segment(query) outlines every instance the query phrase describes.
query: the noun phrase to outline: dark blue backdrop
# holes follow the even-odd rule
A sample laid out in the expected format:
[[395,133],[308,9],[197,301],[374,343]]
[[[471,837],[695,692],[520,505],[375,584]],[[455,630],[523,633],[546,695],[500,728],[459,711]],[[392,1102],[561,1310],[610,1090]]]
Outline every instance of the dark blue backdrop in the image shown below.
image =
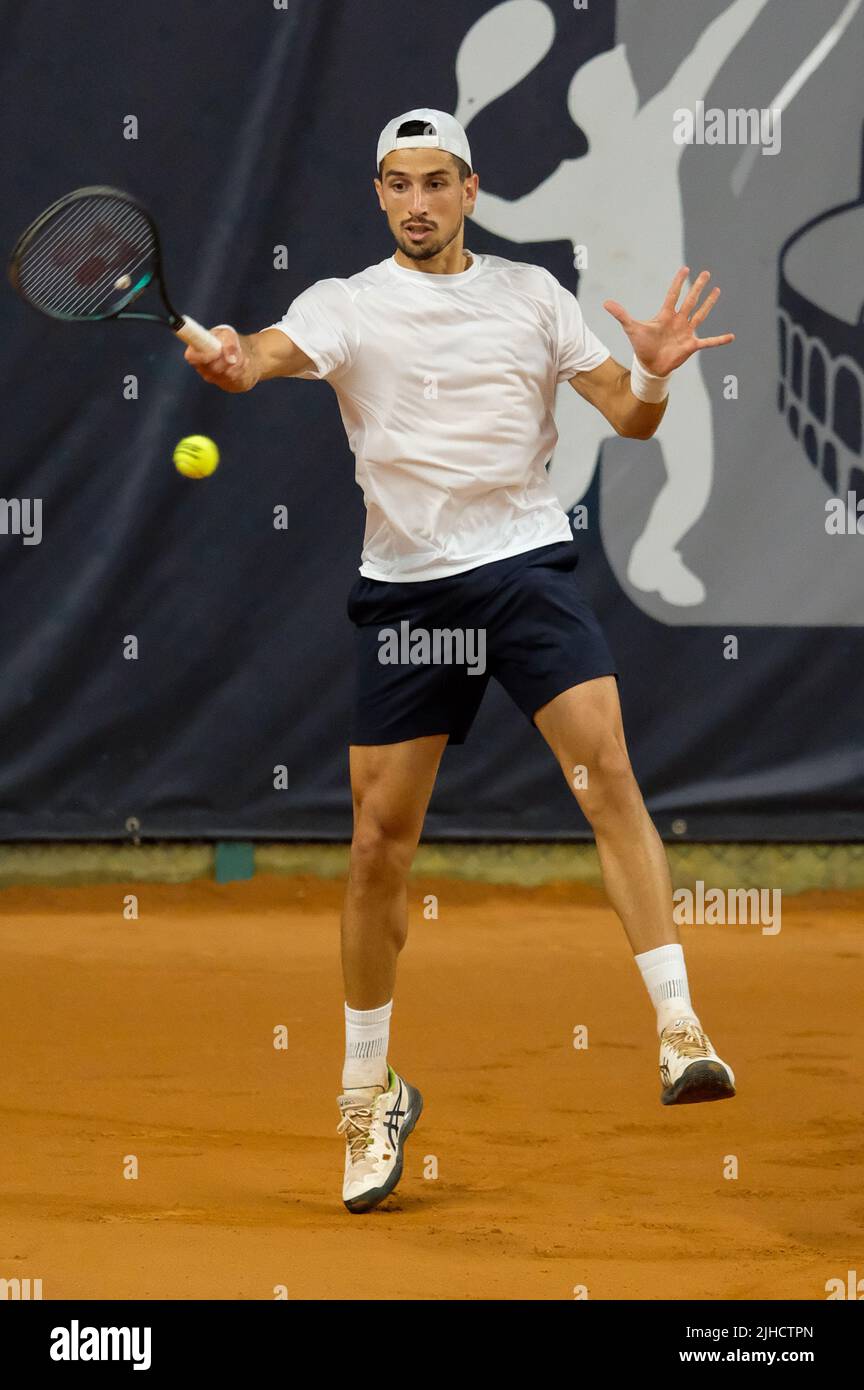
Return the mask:
[[[351,831],[346,752],[351,642],[344,601],[359,562],[364,510],[333,394],[325,384],[271,382],[242,397],[225,396],[198,381],[165,331],[146,325],[64,326],[36,317],[6,289],[0,296],[3,391],[1,496],[43,499],[42,544],[1,534],[0,835],[5,839],[122,837],[132,815],[145,836],[346,837]],[[231,321],[246,332],[268,325],[312,280],[355,272],[393,249],[371,185],[377,134],[388,117],[417,103],[454,110],[453,54],[469,23],[490,8],[487,0],[442,7],[401,7],[384,0],[309,0],[279,11],[266,0],[56,4],[22,0],[2,5],[2,120],[6,169],[0,236],[5,247],[40,208],[74,186],[99,182],[128,188],[152,207],[163,231],[169,284],[179,305],[205,322]],[[587,499],[591,525],[583,537],[582,573],[620,664],[627,734],[642,787],[662,833],[683,817],[688,838],[862,838],[860,641],[856,629],[751,630],[748,662],[724,663],[716,629],[655,623],[621,593],[598,541],[596,485]],[[587,830],[544,744],[493,685],[466,747],[447,751],[426,826],[429,837],[576,838]],[[563,0],[549,6],[570,37],[528,79],[538,98],[531,130],[493,107],[471,124],[475,162],[487,187],[512,199],[587,146],[578,128],[551,119],[548,92],[567,89],[575,52],[587,58],[614,42],[614,7],[597,3],[578,16]],[[193,484],[174,473],[170,453],[181,435],[201,432],[219,441],[224,463],[212,480]],[[567,244],[514,247],[474,227],[470,247],[544,264],[575,290],[579,285]],[[288,529],[273,529],[273,508],[287,506]],[[274,269],[274,246],[288,246],[287,269]],[[138,139],[124,139],[124,118],[137,116]],[[123,659],[128,635],[138,639],[138,660]],[[287,790],[272,785],[276,765],[287,767]],[[123,398],[128,376],[137,376],[138,399]]]

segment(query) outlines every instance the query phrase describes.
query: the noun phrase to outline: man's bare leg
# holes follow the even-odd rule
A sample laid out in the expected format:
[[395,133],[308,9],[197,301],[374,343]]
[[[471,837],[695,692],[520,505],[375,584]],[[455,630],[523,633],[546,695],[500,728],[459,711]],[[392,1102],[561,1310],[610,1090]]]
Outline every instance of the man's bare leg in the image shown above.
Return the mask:
[[692,1006],[684,957],[673,918],[672,887],[665,850],[646,808],[629,761],[615,678],[608,676],[584,682],[562,693],[535,713],[535,721],[558,761],[571,789],[593,829],[607,894],[623,925],[657,1016],[657,1030],[661,1039],[661,1098],[666,1105],[723,1099],[734,1095],[734,1074],[713,1049]]
[[354,814],[349,874],[342,916],[342,961],[346,1003],[354,1010],[370,1010],[378,1008],[393,998],[397,959],[407,937],[407,879],[448,735],[435,735],[394,744],[350,747],[350,769]]
[[[575,797],[594,831],[607,895],[621,921],[635,954],[680,940],[672,916],[672,886],[665,849],[649,815],[631,767],[625,739],[615,677],[607,676],[571,687],[536,713],[535,722],[557,759]],[[573,770],[581,766],[587,770],[587,786],[580,787]]]
[[423,1108],[421,1092],[388,1067],[387,1054],[397,960],[407,936],[407,880],[447,736],[437,735],[384,746],[353,746],[349,749],[354,818],[349,875],[342,917],[342,957],[345,988],[346,1048],[339,1105],[342,1116],[338,1131],[347,1139],[342,1201],[352,1214],[373,1210],[393,1189],[401,1176],[403,1147]]

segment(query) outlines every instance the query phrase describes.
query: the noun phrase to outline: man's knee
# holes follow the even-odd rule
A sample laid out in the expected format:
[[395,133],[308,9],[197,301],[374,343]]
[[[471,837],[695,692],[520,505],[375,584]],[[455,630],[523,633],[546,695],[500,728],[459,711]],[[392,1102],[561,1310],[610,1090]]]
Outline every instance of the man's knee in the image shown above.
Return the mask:
[[350,861],[352,879],[398,878],[407,876],[416,848],[417,837],[413,830],[390,817],[379,814],[373,809],[361,807],[357,817],[351,845]]
[[590,760],[572,777],[571,786],[583,812],[592,825],[633,813],[642,807],[642,797],[625,748],[615,738],[608,738],[594,753]]

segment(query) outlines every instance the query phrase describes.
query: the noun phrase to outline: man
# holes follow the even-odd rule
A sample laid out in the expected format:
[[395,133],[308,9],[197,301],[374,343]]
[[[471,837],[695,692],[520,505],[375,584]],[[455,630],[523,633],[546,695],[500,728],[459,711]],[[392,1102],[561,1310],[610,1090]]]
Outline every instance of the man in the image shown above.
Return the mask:
[[[570,525],[549,483],[546,466],[557,438],[552,409],[557,383],[565,380],[623,436],[650,439],[665,412],[669,375],[696,351],[732,341],[733,334],[699,340],[695,333],[719,297],[717,288],[698,304],[709,277],[704,271],[676,308],[689,270],[680,268],[657,316],[639,323],[616,301],[604,306],[622,326],[636,354],[628,372],[584,324],[577,300],[542,268],[464,250],[464,219],[473,209],[479,186],[464,129],[447,113],[421,107],[389,121],[378,142],[375,188],[397,248],[393,256],[345,280],[322,279],[297,297],[280,323],[247,337],[219,325],[220,355],[185,352],[204,379],[234,393],[282,375],[329,381],[336,393],[368,510],[364,549],[347,610],[356,628],[356,684],[350,752],[354,829],[342,927],[346,1036],[339,1131],[347,1137],[343,1200],[350,1212],[368,1212],[393,1190],[402,1172],[404,1142],[423,1108],[419,1092],[388,1066],[387,1051],[397,958],[407,931],[406,883],[444,747],[465,740],[490,674],[497,678],[548,743],[594,832],[608,896],[623,925],[657,1014],[663,1104],[722,1099],[734,1095],[733,1071],[717,1056],[691,1004],[683,954],[673,922],[671,885],[665,853],[632,773],[623,733],[614,660],[573,572],[577,559]],[[455,639],[483,660],[451,661]]]

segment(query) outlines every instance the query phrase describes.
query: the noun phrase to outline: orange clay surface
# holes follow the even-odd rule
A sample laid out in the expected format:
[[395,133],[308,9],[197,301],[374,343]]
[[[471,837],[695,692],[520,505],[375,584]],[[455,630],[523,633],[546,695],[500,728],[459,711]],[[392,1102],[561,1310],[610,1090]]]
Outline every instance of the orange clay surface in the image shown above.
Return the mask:
[[[784,899],[781,933],[765,937],[758,926],[683,927],[695,1004],[719,1051],[737,1071],[739,1097],[719,1104],[661,1107],[653,1015],[622,931],[600,891],[566,885],[531,890],[417,879],[409,887],[411,933],[399,967],[390,1060],[425,1096],[426,1110],[407,1148],[403,1181],[387,1203],[369,1216],[349,1216],[340,1203],[343,1140],[335,1134],[344,1031],[338,949],[339,882],[259,877],[249,883],[6,889],[0,897],[0,1278],[41,1278],[44,1298],[272,1299],[281,1284],[292,1299],[572,1299],[579,1285],[594,1299],[825,1299],[825,1281],[864,1268],[862,1169],[862,895],[818,893]],[[123,920],[126,892],[139,894],[139,920]],[[438,895],[438,920],[423,919],[424,894]],[[575,1026],[588,1027],[588,1049],[573,1049]],[[287,1028],[287,1051],[272,1046],[278,1026]],[[723,1178],[730,1154],[738,1161],[738,1179]],[[129,1155],[137,1157],[138,1178],[123,1177]]]

